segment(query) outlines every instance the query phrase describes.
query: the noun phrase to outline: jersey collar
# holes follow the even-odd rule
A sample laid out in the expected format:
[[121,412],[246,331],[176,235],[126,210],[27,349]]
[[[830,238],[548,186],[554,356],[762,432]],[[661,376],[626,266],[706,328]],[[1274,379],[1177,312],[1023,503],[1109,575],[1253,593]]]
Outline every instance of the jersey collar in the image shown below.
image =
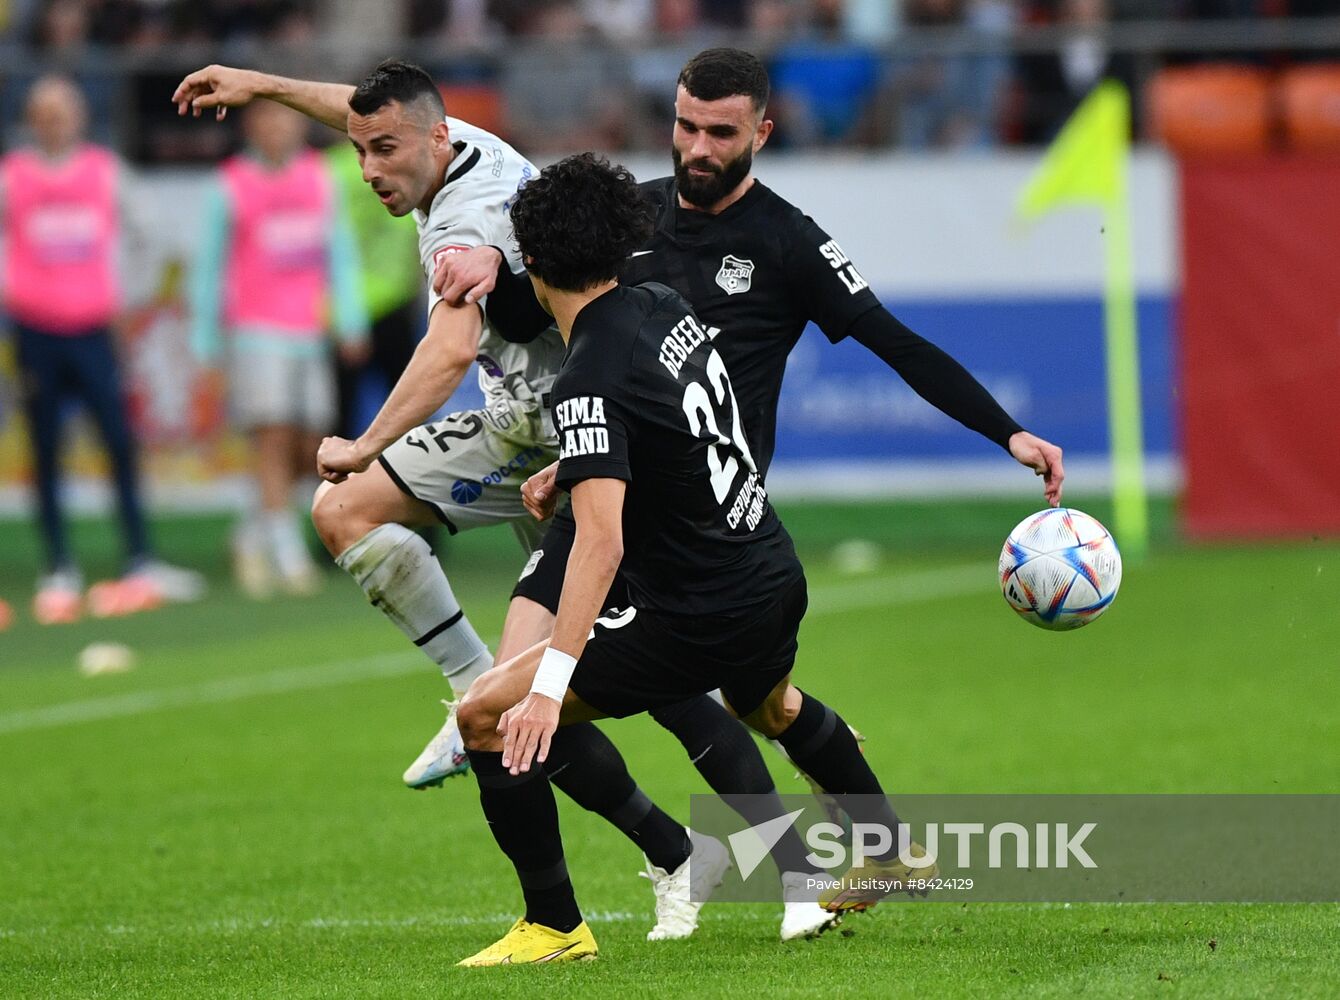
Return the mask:
[[663,231],[672,236],[681,231],[686,235],[700,232],[714,223],[726,222],[747,212],[763,195],[765,188],[761,181],[756,178],[746,193],[720,213],[713,215],[680,206],[677,185],[671,176],[668,190],[669,210],[663,214],[660,227]]
[[481,149],[461,139],[452,144],[457,153],[449,168],[443,184],[434,197],[428,215],[416,208],[412,212],[414,220],[421,227],[425,226],[429,217],[440,201],[446,198],[451,182],[463,176],[475,167],[481,159]]
[[447,184],[467,173],[476,166],[481,158],[481,151],[464,140],[452,143],[457,155],[446,177]]

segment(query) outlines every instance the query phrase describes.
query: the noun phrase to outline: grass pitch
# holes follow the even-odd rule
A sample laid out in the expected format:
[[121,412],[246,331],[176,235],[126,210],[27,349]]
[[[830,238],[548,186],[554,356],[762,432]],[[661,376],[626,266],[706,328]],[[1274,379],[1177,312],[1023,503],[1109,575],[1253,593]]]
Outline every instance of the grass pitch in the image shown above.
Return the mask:
[[[687,942],[647,944],[650,898],[635,849],[596,817],[562,805],[570,868],[603,953],[599,962],[540,969],[456,970],[452,964],[500,935],[520,911],[519,893],[481,818],[472,779],[420,794],[403,789],[398,776],[440,722],[445,685],[343,576],[332,573],[318,598],[251,604],[226,583],[221,523],[171,520],[158,528],[165,553],[209,568],[217,585],[204,603],[111,622],[42,630],[26,620],[36,555],[27,525],[0,525],[0,590],[22,619],[0,642],[0,996],[398,997],[527,995],[642,996],[1332,996],[1340,994],[1340,907],[1329,905],[886,905],[816,942],[777,943],[778,906],[707,906],[699,935]],[[1336,652],[1340,645],[1340,543],[1318,541],[1268,547],[1191,548],[1176,544],[1161,509],[1159,545],[1141,566],[1128,566],[1122,593],[1105,619],[1075,634],[1047,634],[1015,620],[993,588],[999,540],[1032,506],[1023,503],[784,507],[811,577],[812,609],[804,627],[796,678],[866,731],[871,761],[891,792],[1339,792]],[[496,636],[518,559],[507,533],[475,534],[444,547],[448,572],[482,634]],[[674,741],[643,718],[605,724],[645,789],[676,815],[703,786]],[[106,639],[131,645],[139,665],[128,675],[82,678],[73,667],[80,647]],[[93,576],[110,574],[115,546],[107,524],[82,524],[76,541]],[[851,537],[876,542],[883,555],[857,574],[834,563],[834,546]],[[768,753],[783,792],[800,788]]]

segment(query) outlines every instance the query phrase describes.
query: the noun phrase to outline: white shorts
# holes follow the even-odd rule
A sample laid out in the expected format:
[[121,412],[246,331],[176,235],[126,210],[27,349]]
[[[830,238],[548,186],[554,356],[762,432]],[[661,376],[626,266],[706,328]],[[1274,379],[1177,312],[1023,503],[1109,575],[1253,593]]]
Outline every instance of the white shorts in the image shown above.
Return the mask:
[[291,426],[322,434],[333,433],[336,416],[336,385],[331,360],[326,355],[296,356],[262,350],[250,350],[238,347],[231,354],[229,372],[229,400],[235,425],[247,430],[264,426]]
[[401,490],[430,506],[452,534],[478,527],[510,523],[528,552],[536,546],[544,528],[523,507],[520,488],[527,478],[557,459],[557,444],[545,435],[546,416],[539,403],[508,400],[493,404],[489,409],[458,412],[412,431],[386,449],[378,461]]

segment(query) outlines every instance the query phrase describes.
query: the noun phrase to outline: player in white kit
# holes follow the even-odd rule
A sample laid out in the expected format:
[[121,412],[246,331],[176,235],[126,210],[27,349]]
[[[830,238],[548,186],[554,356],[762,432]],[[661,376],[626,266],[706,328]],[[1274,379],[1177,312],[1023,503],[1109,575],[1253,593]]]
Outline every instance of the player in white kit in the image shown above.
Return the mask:
[[[565,350],[558,332],[552,329],[531,344],[509,344],[489,325],[481,302],[453,307],[430,292],[427,333],[376,418],[358,439],[326,438],[316,458],[324,482],[313,501],[313,522],[334,559],[360,584],[370,601],[441,667],[458,698],[492,663],[492,656],[466,618],[436,557],[413,528],[439,521],[452,533],[480,526],[510,523],[528,552],[541,530],[523,506],[520,484],[557,458],[548,392]],[[392,215],[413,214],[418,227],[421,262],[429,280],[442,256],[487,244],[499,248],[521,270],[507,211],[517,191],[537,170],[517,152],[493,134],[446,116],[440,96],[427,73],[409,64],[388,59],[356,87],[285,78],[214,65],[185,77],[174,95],[180,113],[215,108],[217,117],[258,97],[276,100],[347,133],[358,151],[365,179]],[[477,361],[486,407],[428,422]],[[447,767],[455,772],[468,766],[457,746]],[[405,775],[409,784],[425,763],[422,758]],[[423,755],[440,756],[444,748],[430,746]]]

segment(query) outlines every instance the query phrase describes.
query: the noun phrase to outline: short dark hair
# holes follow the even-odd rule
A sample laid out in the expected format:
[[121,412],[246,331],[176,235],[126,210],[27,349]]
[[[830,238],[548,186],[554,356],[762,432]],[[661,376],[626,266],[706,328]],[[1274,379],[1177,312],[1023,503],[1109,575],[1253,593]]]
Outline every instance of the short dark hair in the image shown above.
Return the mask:
[[515,236],[529,271],[555,289],[579,292],[618,277],[627,259],[650,236],[652,225],[647,205],[630,171],[590,152],[570,156],[547,167],[521,189],[510,211]]
[[703,101],[713,101],[737,95],[749,96],[756,112],[761,111],[767,106],[770,94],[770,84],[767,71],[762,62],[753,54],[739,49],[722,47],[704,50],[689,60],[682,69],[677,82],[685,87],[690,95]]
[[388,59],[383,61],[358,84],[348,103],[351,110],[360,115],[370,115],[392,101],[407,105],[423,99],[431,100],[437,109],[445,113],[440,91],[431,76],[419,66],[397,59]]

